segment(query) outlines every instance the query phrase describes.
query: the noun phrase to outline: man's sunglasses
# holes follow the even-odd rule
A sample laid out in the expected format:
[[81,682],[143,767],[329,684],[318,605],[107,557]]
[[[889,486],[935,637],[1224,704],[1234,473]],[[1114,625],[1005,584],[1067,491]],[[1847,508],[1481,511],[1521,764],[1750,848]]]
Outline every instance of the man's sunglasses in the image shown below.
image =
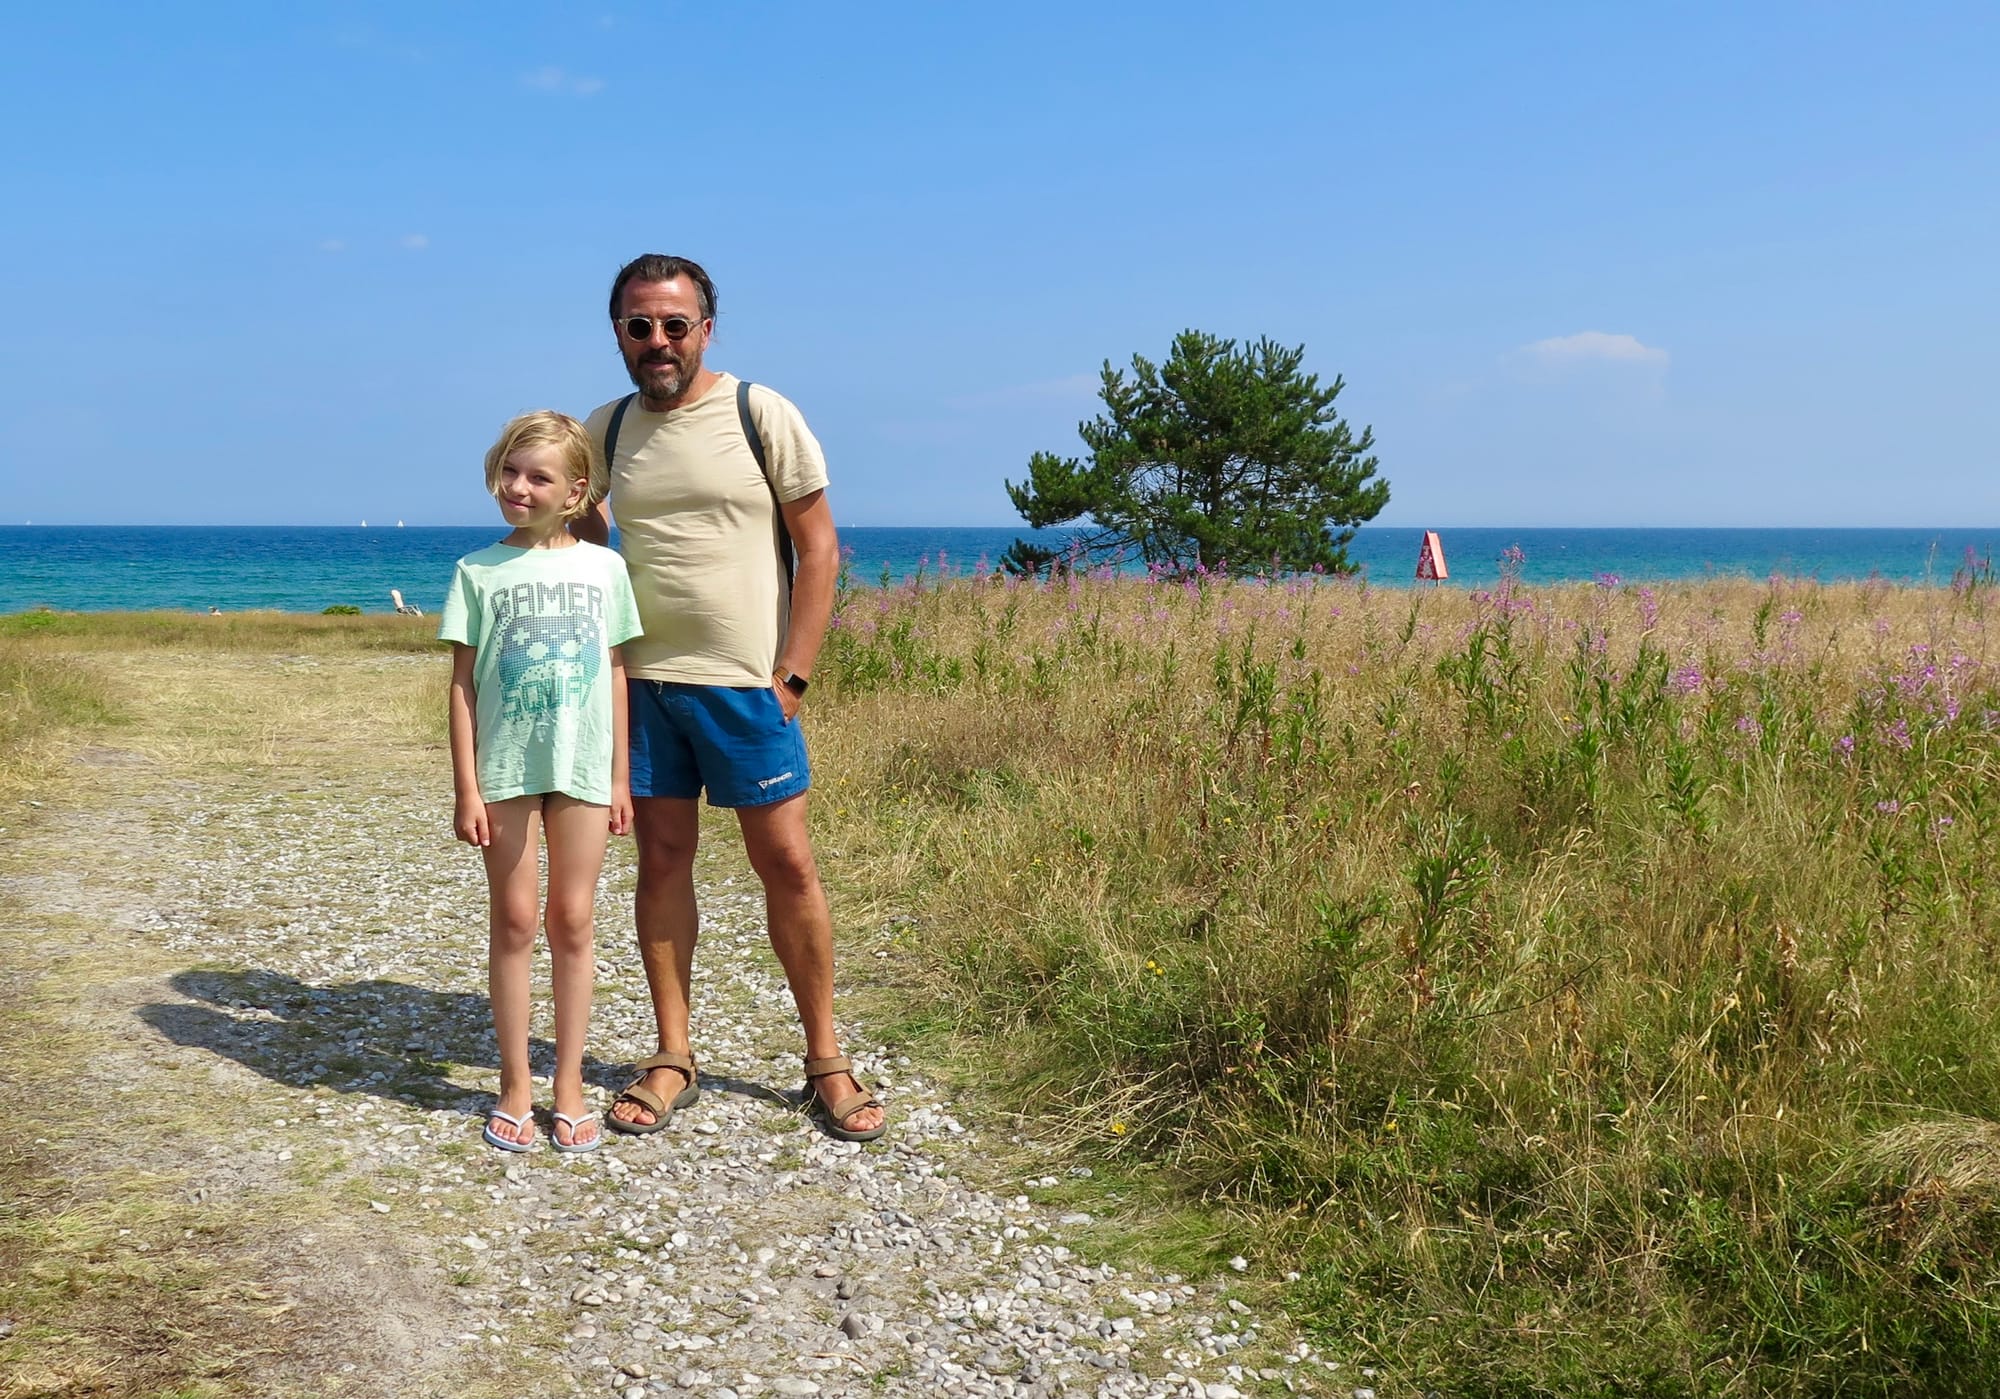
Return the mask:
[[636,344],[651,341],[656,326],[663,330],[669,340],[680,341],[701,323],[677,315],[660,318],[641,316],[620,317],[616,323],[622,333]]

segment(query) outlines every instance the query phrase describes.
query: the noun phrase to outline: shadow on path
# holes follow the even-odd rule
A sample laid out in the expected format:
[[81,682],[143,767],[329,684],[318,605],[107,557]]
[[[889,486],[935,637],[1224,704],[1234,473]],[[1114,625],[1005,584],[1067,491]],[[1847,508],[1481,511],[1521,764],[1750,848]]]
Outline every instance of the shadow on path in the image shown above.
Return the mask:
[[[266,1078],[301,1090],[321,1086],[343,1093],[365,1093],[427,1109],[447,1107],[483,1114],[495,1099],[491,1091],[468,1089],[448,1076],[455,1064],[493,1070],[499,1065],[487,997],[476,993],[446,992],[382,979],[316,986],[274,971],[183,970],[169,983],[193,1002],[160,1002],[139,1007],[136,1015],[170,1041],[230,1058]],[[703,1071],[702,1088],[792,1106],[794,1098],[760,1083]],[[582,1076],[610,1099],[631,1080],[629,1062],[605,1062],[586,1052]],[[529,1042],[532,1071],[546,1078],[554,1067],[554,1042],[538,1036]]]

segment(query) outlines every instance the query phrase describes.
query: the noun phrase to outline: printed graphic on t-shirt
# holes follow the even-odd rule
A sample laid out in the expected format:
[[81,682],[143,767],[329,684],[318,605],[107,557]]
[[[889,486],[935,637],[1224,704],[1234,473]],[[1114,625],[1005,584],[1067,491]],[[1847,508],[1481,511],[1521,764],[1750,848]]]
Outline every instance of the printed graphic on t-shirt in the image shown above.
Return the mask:
[[523,584],[494,594],[489,601],[498,648],[496,656],[504,716],[510,719],[535,718],[584,704],[599,673],[603,656],[603,589],[595,585],[570,583],[562,584]]

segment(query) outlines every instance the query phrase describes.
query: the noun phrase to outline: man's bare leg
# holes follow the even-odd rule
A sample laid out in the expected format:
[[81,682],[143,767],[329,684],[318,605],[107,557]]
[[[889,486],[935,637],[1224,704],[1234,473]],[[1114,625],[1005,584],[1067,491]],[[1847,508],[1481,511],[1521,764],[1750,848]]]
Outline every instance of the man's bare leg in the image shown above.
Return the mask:
[[[635,798],[634,822],[639,868],[635,905],[635,927],[658,1030],[658,1049],[690,1054],[690,984],[698,927],[693,868],[699,833],[699,809],[695,799]],[[687,1075],[670,1067],[648,1072],[642,1084],[669,1104],[688,1084]],[[634,1102],[622,1101],[613,1105],[612,1118],[647,1126],[655,1120],[654,1113]]]
[[[792,991],[805,1034],[807,1058],[828,1058],[840,1054],[833,1013],[833,950],[830,911],[818,875],[807,826],[807,794],[768,805],[740,808],[737,812],[749,860],[765,888],[770,939]],[[838,1074],[815,1079],[813,1086],[825,1103],[862,1090],[852,1075]],[[853,1112],[841,1125],[853,1131],[867,1131],[881,1125],[886,1117],[878,1105]]]

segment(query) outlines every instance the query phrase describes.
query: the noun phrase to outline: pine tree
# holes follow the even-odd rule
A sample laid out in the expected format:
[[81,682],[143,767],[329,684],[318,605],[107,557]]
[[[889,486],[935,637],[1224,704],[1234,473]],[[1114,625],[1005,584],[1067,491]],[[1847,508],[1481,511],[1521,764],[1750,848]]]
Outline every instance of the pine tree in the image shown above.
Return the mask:
[[1345,384],[1338,376],[1328,387],[1300,369],[1305,347],[1285,348],[1266,338],[1245,347],[1189,329],[1177,336],[1164,367],[1134,354],[1131,379],[1105,362],[1102,372],[1103,413],[1078,427],[1090,460],[1035,453],[1026,482],[1006,484],[1012,503],[1031,527],[1041,529],[1090,522],[1078,528],[1071,552],[1052,551],[1018,538],[1001,559],[1008,569],[1028,574],[1072,560],[1082,565],[1132,555],[1169,572],[1274,566],[1281,571],[1351,571],[1345,550],[1356,525],[1376,516],[1390,498],[1387,481],[1375,480],[1372,428],[1356,437],[1332,407]]

